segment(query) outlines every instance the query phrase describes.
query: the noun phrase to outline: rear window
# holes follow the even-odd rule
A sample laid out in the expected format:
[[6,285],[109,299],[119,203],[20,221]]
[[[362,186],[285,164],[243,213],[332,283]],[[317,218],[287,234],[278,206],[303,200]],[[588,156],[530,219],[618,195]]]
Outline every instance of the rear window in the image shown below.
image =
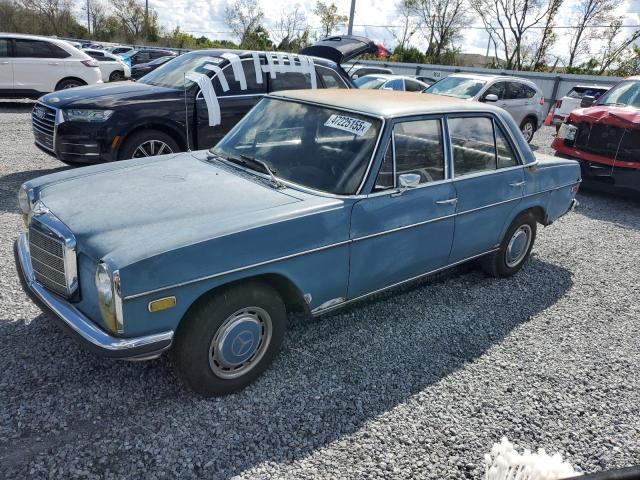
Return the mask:
[[569,92],[566,97],[581,99],[586,96],[590,96],[598,99],[601,95],[607,91],[607,89],[600,89],[581,87],[573,87]]

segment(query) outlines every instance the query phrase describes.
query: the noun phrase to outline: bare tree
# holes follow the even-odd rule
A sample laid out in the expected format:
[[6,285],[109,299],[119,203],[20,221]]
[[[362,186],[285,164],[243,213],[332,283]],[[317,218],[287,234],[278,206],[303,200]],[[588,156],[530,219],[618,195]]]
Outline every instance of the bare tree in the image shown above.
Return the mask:
[[589,49],[588,42],[583,44],[583,40],[589,40],[588,32],[593,25],[606,24],[612,21],[611,11],[620,4],[620,0],[579,0],[579,3],[575,6],[576,12],[575,25],[569,47],[569,57],[567,67],[572,68],[577,58],[581,53],[588,53]]
[[562,0],[551,0],[549,11],[546,17],[545,23],[543,27],[542,32],[534,43],[533,53],[529,68],[534,71],[538,71],[543,69],[547,63],[549,54],[549,52],[557,40],[557,36],[554,30],[556,16],[562,4]]
[[470,19],[466,12],[467,4],[465,0],[407,0],[411,9],[420,20],[420,26],[428,40],[427,56],[433,61],[439,61],[446,51],[459,36],[462,29],[470,23]]
[[89,25],[88,26],[91,33],[95,34],[103,29],[107,15],[107,10],[105,4],[100,0],[86,0],[86,3],[83,2],[82,11],[84,12],[84,16],[88,17],[89,21]]
[[305,37],[305,32],[308,36],[308,26],[306,17],[301,8],[300,4],[296,4],[290,11],[282,11],[281,16],[271,33],[271,37],[274,39],[278,49],[283,50],[300,49],[301,38]]
[[259,5],[258,0],[235,0],[233,4],[229,5],[225,8],[225,21],[236,37],[240,39],[240,45],[244,44],[252,33],[258,30],[264,17],[264,12]]
[[348,17],[344,15],[338,14],[338,10],[335,3],[327,4],[317,0],[316,6],[313,12],[320,18],[320,23],[322,27],[322,34],[325,38],[331,35],[338,25],[344,24],[348,21]]
[[535,28],[547,23],[549,15],[561,7],[556,0],[470,0],[472,8],[476,11],[483,23],[485,28],[499,47],[504,51],[506,59],[506,68],[523,69],[523,54],[527,35]]
[[24,8],[37,12],[46,18],[54,34],[59,35],[63,34],[64,27],[68,24],[72,16],[72,6],[70,0],[22,0],[22,4]]
[[389,29],[397,43],[396,48],[404,49],[409,43],[412,37],[416,32],[418,28],[418,23],[413,6],[413,0],[399,0],[396,5],[396,10],[398,14],[399,30]]
[[602,75],[621,59],[627,51],[640,37],[640,30],[636,30],[630,35],[620,39],[623,29],[622,24],[620,20],[615,20],[605,32],[599,37],[604,40],[604,44],[597,56],[599,68],[598,75]]
[[143,7],[135,0],[111,0],[111,4],[114,14],[120,21],[124,31],[131,41],[141,37],[140,36],[144,29],[145,21],[145,12]]

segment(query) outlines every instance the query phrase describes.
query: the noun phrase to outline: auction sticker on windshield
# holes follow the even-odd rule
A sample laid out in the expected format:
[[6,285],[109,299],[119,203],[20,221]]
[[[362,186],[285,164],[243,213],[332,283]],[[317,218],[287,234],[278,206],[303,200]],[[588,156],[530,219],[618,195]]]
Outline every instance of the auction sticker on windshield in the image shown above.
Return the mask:
[[338,129],[352,133],[358,136],[361,136],[365,134],[371,126],[371,123],[359,119],[341,115],[332,114],[325,123],[325,126]]

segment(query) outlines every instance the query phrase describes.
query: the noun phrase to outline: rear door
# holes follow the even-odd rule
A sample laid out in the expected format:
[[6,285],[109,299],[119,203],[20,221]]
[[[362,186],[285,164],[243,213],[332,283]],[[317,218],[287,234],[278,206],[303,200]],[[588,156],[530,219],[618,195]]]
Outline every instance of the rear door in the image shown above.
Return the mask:
[[529,93],[532,89],[528,87],[525,84],[518,82],[511,81],[507,83],[507,87],[505,97],[503,102],[505,108],[512,116],[518,125],[520,125],[529,112],[530,113],[535,110],[532,106],[533,101]]
[[11,40],[8,38],[0,38],[0,90],[13,90],[13,60],[11,56]]
[[53,92],[58,82],[67,76],[64,59],[71,55],[61,48],[49,42],[39,40],[18,38],[14,40],[14,83],[15,89],[24,90],[31,90],[39,92]]
[[204,97],[200,91],[196,96],[196,117],[195,115],[197,148],[203,149],[212,147],[232,128],[241,120],[244,116],[267,93],[267,82],[263,72],[258,72],[262,82],[258,82],[256,75],[253,58],[242,59],[242,69],[247,87],[243,89],[241,83],[235,78],[232,66],[228,64],[221,69],[225,80],[221,82],[215,75],[212,82],[220,110],[220,124],[210,126],[209,112]]
[[522,197],[525,185],[524,175],[522,165],[511,140],[497,119],[489,115],[471,115],[469,116],[448,116],[447,121],[453,156],[453,171],[456,200],[455,234],[449,262],[453,263],[485,253],[497,247],[505,223]]

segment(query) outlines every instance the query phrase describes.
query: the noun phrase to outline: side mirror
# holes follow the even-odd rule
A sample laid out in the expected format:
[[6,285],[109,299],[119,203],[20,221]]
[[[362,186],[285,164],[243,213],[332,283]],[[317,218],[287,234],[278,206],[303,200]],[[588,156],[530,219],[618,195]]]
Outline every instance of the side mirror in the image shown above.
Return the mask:
[[489,102],[497,102],[499,99],[497,95],[495,94],[489,94],[484,97],[484,101]]
[[595,97],[591,96],[584,96],[581,101],[580,106],[582,108],[587,108],[592,106],[595,102]]
[[419,174],[408,173],[406,174],[401,174],[399,177],[399,184],[400,188],[405,189],[413,188],[417,187],[420,183],[421,178]]

